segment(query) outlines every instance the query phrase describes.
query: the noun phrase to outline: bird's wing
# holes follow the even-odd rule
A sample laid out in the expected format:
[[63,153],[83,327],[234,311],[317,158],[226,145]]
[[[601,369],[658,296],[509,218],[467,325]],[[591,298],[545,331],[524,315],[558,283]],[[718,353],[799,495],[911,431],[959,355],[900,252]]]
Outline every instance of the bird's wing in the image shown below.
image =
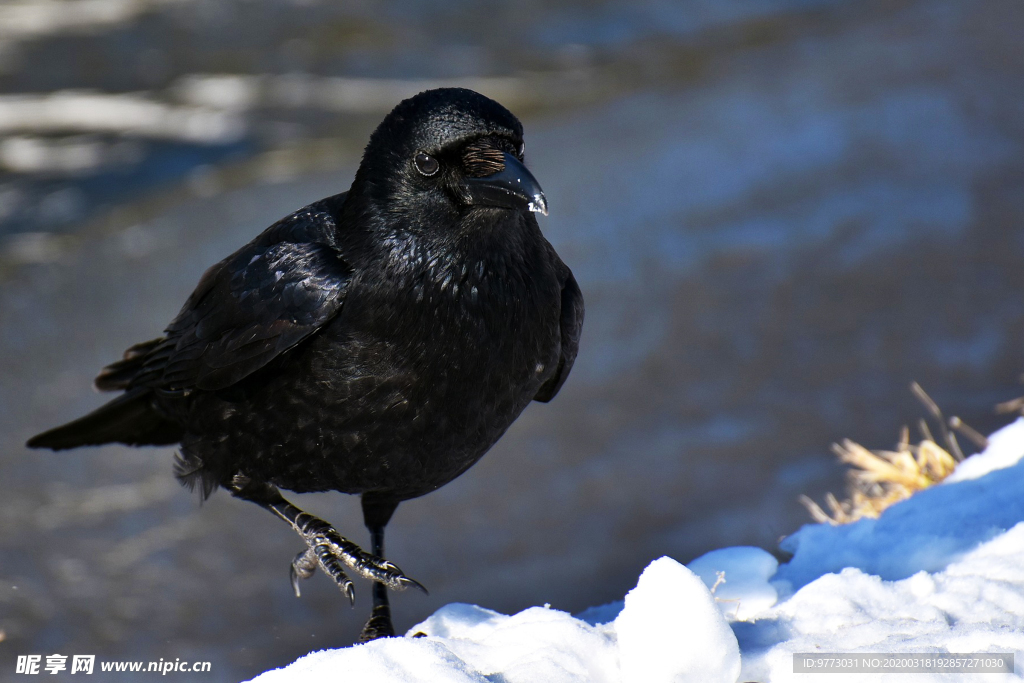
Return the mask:
[[561,348],[557,370],[539,389],[533,400],[546,403],[555,397],[569,375],[577,355],[584,316],[584,303],[581,291],[571,271],[565,266],[567,276],[562,288],[561,295],[560,330]]
[[130,380],[129,387],[145,386],[169,391],[222,389],[233,385],[305,339],[340,311],[352,270],[332,244],[335,227],[333,213],[317,203],[299,211],[274,225],[252,242],[208,270],[176,318],[165,331],[165,337],[148,348],[138,373]]

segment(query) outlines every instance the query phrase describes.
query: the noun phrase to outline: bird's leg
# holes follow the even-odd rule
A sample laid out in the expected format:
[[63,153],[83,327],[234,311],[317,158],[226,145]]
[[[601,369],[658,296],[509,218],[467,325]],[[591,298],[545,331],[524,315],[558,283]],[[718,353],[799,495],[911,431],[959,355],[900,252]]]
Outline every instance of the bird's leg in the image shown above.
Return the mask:
[[236,497],[256,503],[269,510],[288,523],[305,541],[307,548],[293,560],[291,568],[292,586],[298,596],[299,579],[310,578],[318,567],[333,579],[350,600],[354,602],[354,589],[351,581],[345,573],[343,565],[362,576],[396,590],[403,590],[411,586],[424,590],[419,583],[405,576],[397,566],[377,556],[365,552],[354,543],[343,537],[327,522],[303,511],[284,499],[276,487],[265,483],[255,482],[239,475],[234,477],[228,488]]
[[[392,623],[387,588],[384,584],[376,581],[372,585],[373,605],[371,615],[361,631],[360,642],[366,642],[384,637],[393,637],[395,633]],[[383,527],[371,528],[371,533],[373,553],[379,557],[383,557]]]
[[[383,560],[384,557],[384,528],[397,507],[398,503],[388,500],[381,500],[370,494],[364,494],[362,498],[364,521],[371,534],[372,553]],[[387,590],[388,586],[383,583],[374,581],[373,586],[373,606],[371,615],[361,631],[360,642],[366,642],[385,637],[393,637],[395,633],[391,618],[391,614]]]

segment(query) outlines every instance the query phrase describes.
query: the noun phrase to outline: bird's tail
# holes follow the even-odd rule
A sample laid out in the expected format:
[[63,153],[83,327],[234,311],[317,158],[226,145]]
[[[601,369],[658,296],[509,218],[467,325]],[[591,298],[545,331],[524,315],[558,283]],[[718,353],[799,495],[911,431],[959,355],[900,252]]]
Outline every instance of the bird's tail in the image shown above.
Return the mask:
[[162,416],[154,407],[152,391],[146,389],[136,389],[123,394],[83,417],[35,436],[27,442],[27,446],[34,448],[46,448],[58,450],[116,442],[131,445],[167,445],[177,443],[183,438],[180,426]]

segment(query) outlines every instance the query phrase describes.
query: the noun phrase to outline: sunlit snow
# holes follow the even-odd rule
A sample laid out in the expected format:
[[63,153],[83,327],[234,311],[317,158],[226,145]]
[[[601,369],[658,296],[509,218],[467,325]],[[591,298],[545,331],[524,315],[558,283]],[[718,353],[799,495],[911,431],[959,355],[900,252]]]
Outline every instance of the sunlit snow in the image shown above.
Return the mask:
[[[259,683],[281,683],[335,680],[340,671],[350,680],[496,683],[565,682],[807,681],[812,675],[793,672],[793,653],[810,652],[875,653],[939,653],[1024,652],[1024,467],[1024,422],[1023,418],[992,435],[987,450],[964,461],[949,480],[890,508],[879,518],[842,526],[807,525],[781,543],[794,557],[782,566],[766,551],[748,546],[711,551],[685,566],[666,556],[651,562],[622,602],[593,608],[575,616],[547,607],[534,607],[510,616],[472,605],[450,604],[408,631],[407,636],[311,654],[290,665],[258,676]],[[992,683],[1020,678],[1020,674],[917,674],[889,675],[888,680],[981,680]],[[842,681],[878,681],[881,674],[845,674]]]

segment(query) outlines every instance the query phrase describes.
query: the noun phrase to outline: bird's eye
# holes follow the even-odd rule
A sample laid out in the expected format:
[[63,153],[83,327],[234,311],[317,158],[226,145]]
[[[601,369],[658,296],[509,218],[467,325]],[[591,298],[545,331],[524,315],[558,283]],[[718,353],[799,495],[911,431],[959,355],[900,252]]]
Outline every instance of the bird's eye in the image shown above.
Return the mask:
[[416,154],[414,161],[418,171],[425,176],[433,176],[439,171],[439,163],[435,158],[422,152]]

